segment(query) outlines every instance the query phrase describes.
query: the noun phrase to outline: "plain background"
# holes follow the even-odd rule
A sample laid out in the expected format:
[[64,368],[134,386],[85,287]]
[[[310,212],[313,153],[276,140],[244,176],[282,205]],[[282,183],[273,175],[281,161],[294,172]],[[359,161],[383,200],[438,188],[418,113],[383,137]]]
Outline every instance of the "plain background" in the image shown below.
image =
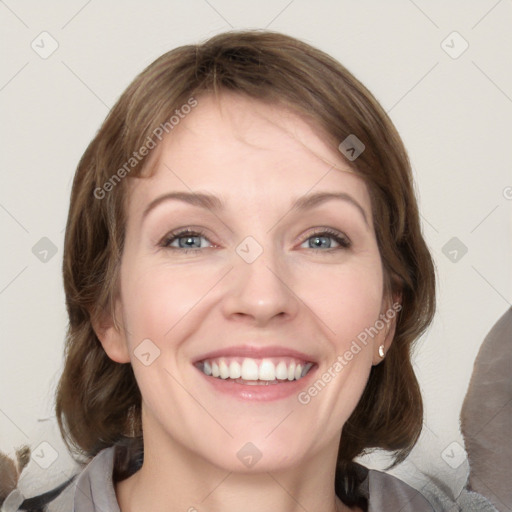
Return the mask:
[[[1,41],[4,49],[0,73],[1,151],[0,223],[2,235],[0,281],[1,343],[0,450],[12,454],[18,445],[39,443],[42,421],[53,421],[53,394],[62,366],[63,343],[67,320],[61,278],[62,243],[72,177],[79,159],[110,108],[135,75],[163,53],[179,45],[199,42],[217,33],[234,28],[267,28],[298,37],[334,56],[374,93],[398,128],[408,150],[414,171],[425,236],[436,262],[438,277],[438,309],[434,324],[418,345],[414,361],[425,399],[426,412],[424,433],[410,458],[393,472],[419,488],[423,473],[435,474],[455,488],[463,484],[468,471],[459,426],[459,414],[477,352],[487,332],[512,302],[511,172],[512,112],[512,4],[511,0],[453,1],[436,0],[352,1],[271,0],[259,1],[212,0],[162,1],[8,1],[0,2]],[[380,453],[363,460],[372,467],[383,467],[387,459]],[[51,49],[52,37],[58,44],[57,50],[45,59],[40,54]]]

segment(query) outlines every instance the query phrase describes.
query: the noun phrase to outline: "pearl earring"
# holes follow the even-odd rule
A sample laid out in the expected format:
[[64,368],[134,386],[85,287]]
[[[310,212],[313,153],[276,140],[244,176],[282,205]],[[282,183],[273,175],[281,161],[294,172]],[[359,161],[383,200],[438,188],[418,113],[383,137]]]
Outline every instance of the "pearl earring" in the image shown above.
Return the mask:
[[378,349],[378,353],[381,358],[384,358],[385,353],[384,350],[384,345],[380,345]]

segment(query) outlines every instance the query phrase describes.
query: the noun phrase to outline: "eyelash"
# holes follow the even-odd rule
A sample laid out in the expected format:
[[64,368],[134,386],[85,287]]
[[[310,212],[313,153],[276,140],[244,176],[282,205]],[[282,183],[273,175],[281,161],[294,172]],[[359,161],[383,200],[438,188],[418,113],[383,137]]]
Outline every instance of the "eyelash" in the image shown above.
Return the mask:
[[[208,240],[206,234],[201,230],[184,229],[176,232],[172,232],[166,235],[159,244],[159,246],[165,248],[173,250],[177,250],[186,254],[189,253],[196,253],[205,248],[185,248],[171,247],[170,244],[180,238],[189,237],[203,237]],[[335,242],[339,244],[339,247],[325,249],[315,248],[307,248],[316,252],[332,253],[334,251],[350,248],[352,244],[348,238],[343,234],[328,228],[323,228],[308,235],[301,243],[303,243],[311,238],[318,237],[324,237],[326,234],[328,238],[332,238]]]

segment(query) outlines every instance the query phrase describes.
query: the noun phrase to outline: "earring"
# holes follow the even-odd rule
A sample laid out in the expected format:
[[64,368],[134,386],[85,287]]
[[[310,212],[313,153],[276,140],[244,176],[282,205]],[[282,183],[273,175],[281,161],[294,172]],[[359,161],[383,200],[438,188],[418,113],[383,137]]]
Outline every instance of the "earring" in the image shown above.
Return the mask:
[[384,350],[384,345],[380,345],[378,349],[378,353],[381,358],[384,358],[385,353]]

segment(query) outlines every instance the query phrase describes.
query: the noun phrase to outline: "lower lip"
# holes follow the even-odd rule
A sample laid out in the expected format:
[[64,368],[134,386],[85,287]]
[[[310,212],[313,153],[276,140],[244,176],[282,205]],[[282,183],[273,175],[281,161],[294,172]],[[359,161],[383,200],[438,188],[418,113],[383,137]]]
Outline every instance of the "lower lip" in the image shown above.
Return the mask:
[[306,376],[298,380],[290,381],[284,381],[277,384],[266,384],[251,385],[238,383],[230,379],[224,379],[208,376],[198,368],[196,368],[202,377],[217,391],[241,400],[260,401],[272,401],[287,398],[291,396],[296,396],[308,386],[317,367],[316,365],[311,368]]

